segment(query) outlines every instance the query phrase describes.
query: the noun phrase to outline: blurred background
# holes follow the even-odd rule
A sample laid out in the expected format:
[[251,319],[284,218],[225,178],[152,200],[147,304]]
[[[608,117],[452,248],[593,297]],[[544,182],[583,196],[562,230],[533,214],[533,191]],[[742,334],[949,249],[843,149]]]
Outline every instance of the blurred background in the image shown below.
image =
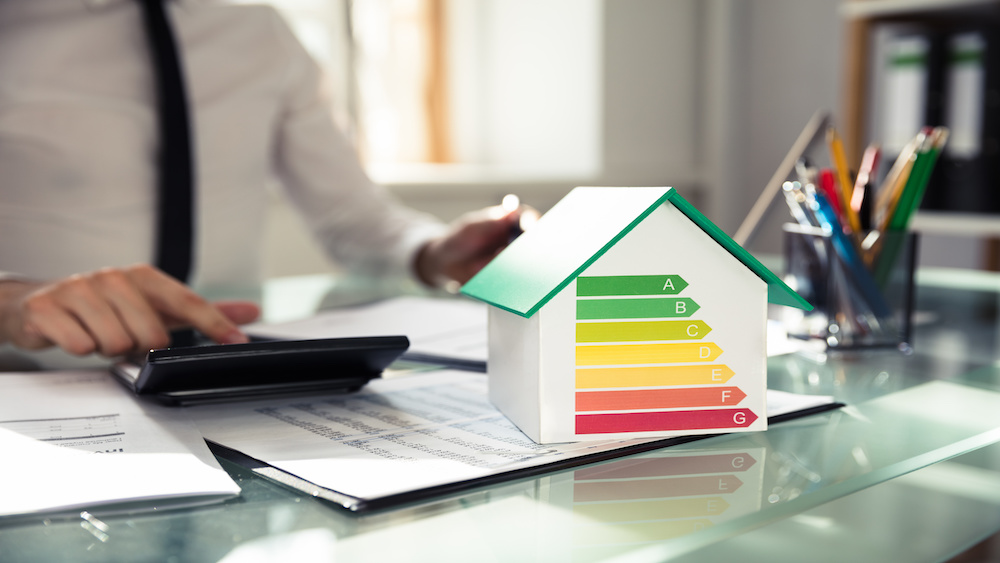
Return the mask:
[[[888,2],[884,0],[272,0],[327,72],[334,112],[358,148],[369,174],[408,204],[449,221],[465,211],[495,204],[508,192],[543,211],[577,185],[673,186],[730,235],[734,233],[807,123],[817,111],[829,112],[855,163],[866,142],[880,142],[900,126],[899,108],[918,114],[910,135],[929,123],[921,100],[900,100],[886,62],[902,47],[929,57],[970,21],[982,22],[977,11],[996,2],[969,0]],[[921,265],[995,269],[993,240],[1000,226],[980,205],[974,210],[922,210],[914,224],[922,232]],[[276,196],[268,225],[267,276],[321,272],[333,269]],[[787,210],[777,202],[749,246],[753,252],[779,252]],[[924,68],[923,82],[911,90],[924,92],[935,71]]]

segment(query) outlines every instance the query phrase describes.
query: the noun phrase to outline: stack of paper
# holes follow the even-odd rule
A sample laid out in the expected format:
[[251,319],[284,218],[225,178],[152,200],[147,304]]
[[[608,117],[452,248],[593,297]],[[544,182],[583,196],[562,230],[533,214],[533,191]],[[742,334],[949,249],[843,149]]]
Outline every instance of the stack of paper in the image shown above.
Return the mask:
[[4,453],[0,477],[0,516],[58,511],[142,502],[158,508],[215,501],[239,494],[240,488],[221,468],[183,411],[139,403],[104,371],[49,372],[0,374],[0,448]]
[[274,324],[258,324],[245,327],[247,332],[256,336],[292,339],[326,338],[404,335],[410,339],[410,348],[403,358],[441,364],[457,368],[484,371],[488,352],[487,331],[487,308],[484,304],[461,298],[450,299],[419,297],[399,297],[370,304],[324,311],[306,319]]
[[[220,453],[254,468],[257,473],[358,511],[395,505],[517,477],[522,477],[688,441],[693,438],[605,440],[539,445],[528,438],[488,402],[486,377],[475,372],[441,371],[374,381],[357,394],[196,407],[189,410],[206,439],[226,447]],[[830,397],[807,396],[768,391],[768,415],[812,412],[836,406]]]

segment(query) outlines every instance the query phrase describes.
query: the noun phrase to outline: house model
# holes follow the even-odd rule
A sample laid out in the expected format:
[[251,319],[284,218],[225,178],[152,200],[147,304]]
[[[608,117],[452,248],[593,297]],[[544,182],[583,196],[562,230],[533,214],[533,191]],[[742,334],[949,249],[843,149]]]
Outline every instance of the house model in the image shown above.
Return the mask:
[[766,327],[768,302],[811,310],[811,306],[671,188],[579,187],[570,192],[529,230],[520,236],[462,288],[463,294],[489,303],[489,399],[528,436],[539,443],[618,438],[642,438],[766,429]]

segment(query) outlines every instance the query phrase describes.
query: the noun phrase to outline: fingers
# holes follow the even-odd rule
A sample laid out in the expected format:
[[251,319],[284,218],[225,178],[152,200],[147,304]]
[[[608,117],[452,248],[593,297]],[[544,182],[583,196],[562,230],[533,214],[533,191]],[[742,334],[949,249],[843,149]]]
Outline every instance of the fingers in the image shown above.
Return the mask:
[[488,263],[518,235],[523,228],[537,219],[538,213],[531,207],[520,205],[511,209],[495,206],[466,214],[453,224],[448,234],[441,238],[431,241],[418,252],[415,261],[415,271],[420,279],[432,286],[445,287],[456,282],[465,283]]
[[119,355],[132,350],[138,346],[162,344],[168,339],[162,324],[146,308],[146,318],[129,308],[129,303],[137,300],[133,290],[130,294],[128,285],[117,279],[120,275],[108,270],[93,273],[77,275],[43,286],[24,297],[14,310],[19,320],[18,329],[11,340],[17,345],[31,349],[55,345],[73,354],[80,355],[98,352],[108,356]]
[[260,310],[254,303],[238,301],[220,303],[218,307],[211,304],[184,285],[151,266],[138,265],[127,268],[112,268],[73,276],[53,283],[6,283],[0,290],[0,342],[9,341],[24,349],[39,349],[55,345],[73,354],[84,355],[96,352],[110,357],[169,345],[169,329],[185,326],[193,327],[218,343],[248,342],[248,338],[235,325],[255,320]]
[[[146,350],[167,347],[170,342],[169,332],[163,321],[150,304],[147,298],[133,282],[127,270],[107,269],[93,274],[93,284],[100,297],[104,299],[116,315],[118,321],[132,341],[113,347],[106,343],[107,338],[98,334],[99,352],[108,356],[121,354],[134,350]],[[109,326],[107,330],[115,330]]]
[[[163,318],[168,320],[168,327],[175,328],[183,326],[194,328],[215,342],[227,344],[249,342],[248,338],[226,314],[186,286],[160,271],[148,265],[139,265],[128,268],[128,273],[134,285],[156,312]],[[257,306],[247,303],[238,306],[231,303],[226,306],[238,316],[249,317],[249,309]]]
[[237,325],[247,324],[256,320],[260,317],[261,310],[257,304],[247,301],[219,301],[212,303],[216,308],[233,323]]
[[59,303],[54,291],[48,291],[30,296],[20,307],[19,320],[11,330],[9,338],[14,344],[26,349],[40,349],[55,345],[73,354],[82,355],[95,351],[96,345],[88,330],[79,322],[78,318]]

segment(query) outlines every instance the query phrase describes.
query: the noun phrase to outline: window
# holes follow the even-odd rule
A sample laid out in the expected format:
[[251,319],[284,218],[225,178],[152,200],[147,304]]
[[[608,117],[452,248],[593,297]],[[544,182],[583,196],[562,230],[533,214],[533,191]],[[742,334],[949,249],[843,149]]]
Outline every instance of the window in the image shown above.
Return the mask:
[[344,116],[368,170],[381,181],[413,180],[416,167],[426,178],[426,165],[448,163],[451,170],[472,171],[458,177],[593,177],[601,168],[600,5],[598,0],[276,0],[272,3],[285,15],[305,45],[329,72],[338,116]]

